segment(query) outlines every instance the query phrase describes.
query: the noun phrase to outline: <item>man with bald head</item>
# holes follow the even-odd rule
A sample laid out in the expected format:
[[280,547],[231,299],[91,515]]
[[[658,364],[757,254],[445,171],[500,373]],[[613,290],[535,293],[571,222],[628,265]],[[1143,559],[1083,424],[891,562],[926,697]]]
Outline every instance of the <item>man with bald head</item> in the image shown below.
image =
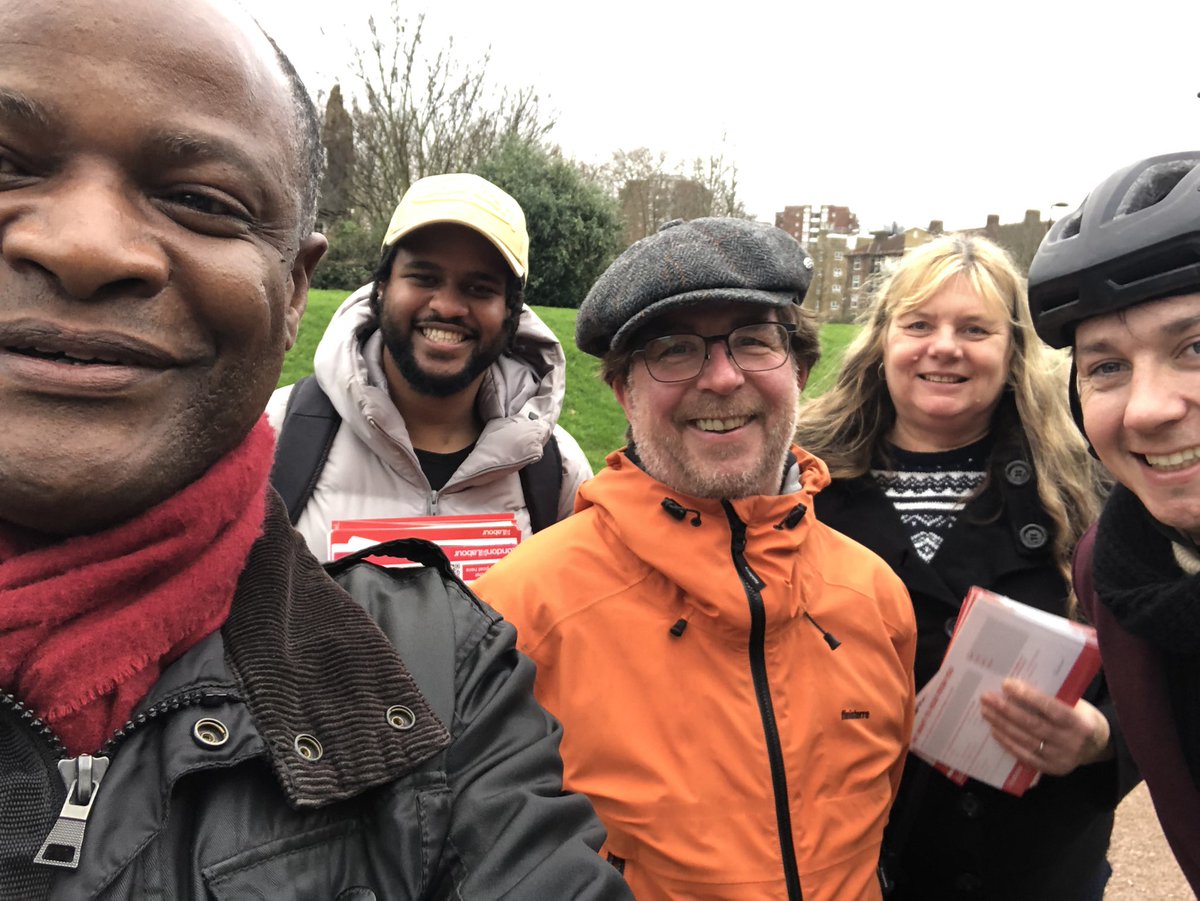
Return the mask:
[[261,415],[295,335],[325,238],[312,232],[320,154],[312,105],[286,59],[244,14],[218,3],[183,0],[70,0],[50,5],[0,0],[0,516],[0,898],[627,898],[618,875],[594,853],[604,835],[585,800],[562,793],[557,724],[531,699],[532,665],[513,650],[513,631],[434,564],[394,577],[362,563],[341,572],[353,598],[320,570],[267,485],[273,433]]

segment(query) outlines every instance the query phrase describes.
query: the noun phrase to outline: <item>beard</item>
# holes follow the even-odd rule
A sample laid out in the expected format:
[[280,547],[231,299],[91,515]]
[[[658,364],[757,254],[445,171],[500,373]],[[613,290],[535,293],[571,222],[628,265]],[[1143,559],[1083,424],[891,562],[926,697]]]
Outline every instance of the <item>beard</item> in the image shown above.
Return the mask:
[[[380,318],[379,327],[384,345],[401,374],[414,390],[425,395],[438,398],[450,397],[466,389],[478,376],[489,368],[503,353],[507,344],[507,334],[503,329],[490,344],[479,343],[462,368],[457,373],[441,374],[431,373],[421,367],[413,352],[411,332],[405,332],[395,326],[389,318],[385,316]],[[439,324],[440,320],[427,320],[420,323],[414,323],[413,328]],[[479,334],[473,331],[471,337],[479,341]],[[460,327],[462,323],[447,323]]]
[[[653,420],[650,412],[639,405],[636,392],[630,395],[630,427],[637,454],[645,471],[666,486],[696,498],[729,499],[778,493],[798,418],[798,389],[793,402],[778,409],[736,410],[713,405],[676,413],[668,429]],[[698,418],[727,418],[740,415],[756,415],[764,425],[764,434],[758,447],[750,454],[737,447],[713,451],[700,459],[681,436],[689,421]]]

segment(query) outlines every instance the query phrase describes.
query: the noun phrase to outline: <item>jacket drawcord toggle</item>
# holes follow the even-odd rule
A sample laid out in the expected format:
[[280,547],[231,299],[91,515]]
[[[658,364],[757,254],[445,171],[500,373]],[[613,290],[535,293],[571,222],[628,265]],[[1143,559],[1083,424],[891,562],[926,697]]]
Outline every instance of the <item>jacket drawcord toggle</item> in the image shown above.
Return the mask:
[[688,621],[684,618],[679,618],[669,630],[670,634],[678,638],[682,636],[688,625]]
[[803,615],[821,634],[826,643],[831,650],[836,650],[841,644],[840,640],[835,637],[832,633],[826,630],[805,610]]
[[690,522],[693,527],[699,527],[701,524],[701,515],[700,511],[692,508],[687,508],[672,498],[664,498],[661,504],[662,508],[671,516],[676,520],[681,521],[690,513],[694,515]]
[[802,521],[807,511],[805,504],[796,504],[782,520],[774,526],[775,530],[790,529],[794,528]]

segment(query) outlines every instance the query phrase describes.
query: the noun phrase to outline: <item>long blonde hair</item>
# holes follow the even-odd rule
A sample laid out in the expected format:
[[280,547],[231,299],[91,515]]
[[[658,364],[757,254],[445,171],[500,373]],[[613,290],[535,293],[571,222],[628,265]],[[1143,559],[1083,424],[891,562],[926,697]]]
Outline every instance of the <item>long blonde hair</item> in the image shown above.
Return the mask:
[[1036,473],[1039,499],[1055,528],[1054,558],[1067,584],[1071,584],[1070,562],[1073,549],[1084,530],[1099,515],[1101,496],[1098,472],[1070,416],[1066,401],[1065,362],[1053,356],[1034,334],[1024,280],[1005,251],[985,238],[959,234],[942,237],[909,251],[880,281],[861,320],[862,328],[845,353],[835,383],[825,394],[802,405],[796,443],[824,460],[835,478],[855,478],[868,472],[874,459],[883,454],[896,414],[882,371],[885,339],[893,318],[922,305],[955,278],[961,278],[991,307],[1005,311],[1011,334],[1007,386],[991,425],[998,442],[1027,446]]

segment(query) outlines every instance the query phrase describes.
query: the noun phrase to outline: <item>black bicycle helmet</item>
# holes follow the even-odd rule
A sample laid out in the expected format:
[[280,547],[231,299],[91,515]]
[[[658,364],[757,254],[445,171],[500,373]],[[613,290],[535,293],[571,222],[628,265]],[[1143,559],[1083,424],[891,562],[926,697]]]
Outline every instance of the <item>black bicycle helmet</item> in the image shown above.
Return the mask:
[[1059,348],[1071,345],[1075,327],[1079,321],[1152,300],[1200,290],[1200,150],[1148,158],[1118,171],[1092,191],[1077,210],[1055,223],[1043,240],[1029,270],[1029,301],[1037,332],[1046,343]]

